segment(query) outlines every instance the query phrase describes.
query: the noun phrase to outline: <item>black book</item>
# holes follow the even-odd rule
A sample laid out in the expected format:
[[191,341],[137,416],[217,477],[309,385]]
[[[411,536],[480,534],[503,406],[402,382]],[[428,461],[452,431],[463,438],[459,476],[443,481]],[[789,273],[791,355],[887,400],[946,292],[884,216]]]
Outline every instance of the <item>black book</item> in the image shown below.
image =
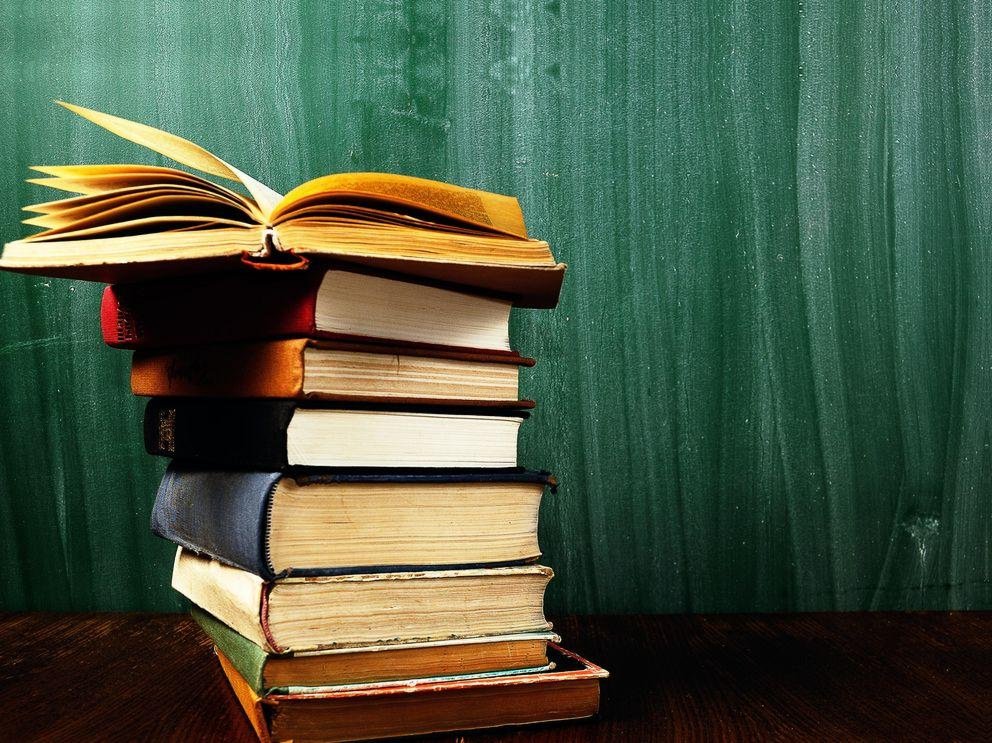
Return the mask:
[[144,425],[145,444],[149,453],[224,467],[275,470],[291,466],[320,467],[470,468],[515,468],[518,426],[527,416],[526,412],[470,408],[344,404],[327,407],[306,406],[293,401],[154,398],[147,404]]

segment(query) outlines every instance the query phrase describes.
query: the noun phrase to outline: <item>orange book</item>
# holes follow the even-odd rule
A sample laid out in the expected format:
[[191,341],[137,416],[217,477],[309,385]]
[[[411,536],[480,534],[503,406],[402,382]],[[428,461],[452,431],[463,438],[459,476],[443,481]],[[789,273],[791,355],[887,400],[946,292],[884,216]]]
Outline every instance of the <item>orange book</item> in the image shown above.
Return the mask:
[[580,719],[596,715],[599,705],[601,680],[609,676],[605,670],[554,644],[549,644],[549,657],[557,664],[553,670],[522,675],[362,684],[283,694],[258,695],[220,651],[215,650],[221,666],[260,740],[264,743],[283,741],[356,741]]
[[133,357],[131,383],[135,395],[155,397],[196,397],[314,399],[363,402],[388,402],[409,404],[488,405],[529,408],[534,402],[518,400],[518,368],[533,365],[534,361],[515,354],[432,349],[296,339],[195,346],[165,351],[137,351]]

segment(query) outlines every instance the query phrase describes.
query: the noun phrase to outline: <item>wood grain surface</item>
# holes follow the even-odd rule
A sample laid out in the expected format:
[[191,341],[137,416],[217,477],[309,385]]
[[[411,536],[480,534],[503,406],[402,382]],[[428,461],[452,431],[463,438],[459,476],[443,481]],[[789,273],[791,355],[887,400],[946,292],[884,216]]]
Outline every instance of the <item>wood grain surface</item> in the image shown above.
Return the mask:
[[[544,507],[541,534],[547,562],[557,570],[548,605],[561,612],[687,612],[913,608],[992,608],[992,156],[992,4],[978,0],[920,3],[912,0],[586,3],[552,0],[402,0],[346,3],[203,0],[199,3],[66,0],[55,3],[7,2],[1,8],[0,207],[3,241],[25,234],[20,206],[47,198],[44,189],[23,183],[29,165],[156,160],[50,103],[56,97],[160,126],[196,141],[280,191],[330,171],[392,170],[520,195],[531,233],[546,239],[570,267],[557,311],[516,313],[513,341],[539,364],[524,375],[522,394],[538,401],[538,410],[522,431],[521,462],[555,471],[563,487]],[[77,282],[0,275],[0,607],[12,610],[171,610],[180,604],[168,587],[172,548],[148,536],[148,515],[164,462],[144,456],[140,442],[140,406],[127,392],[129,354],[101,347],[97,316],[100,287]]]
[[[591,721],[438,737],[435,741],[499,741],[557,743],[588,741],[781,741],[928,740],[987,741],[992,712],[992,613],[848,613],[791,615],[647,616],[566,617],[555,622],[568,647],[605,666],[613,674],[603,685],[601,716]],[[0,616],[0,717],[4,739],[23,741],[253,741],[253,733],[229,689],[204,636],[187,616],[141,614],[29,614]]]

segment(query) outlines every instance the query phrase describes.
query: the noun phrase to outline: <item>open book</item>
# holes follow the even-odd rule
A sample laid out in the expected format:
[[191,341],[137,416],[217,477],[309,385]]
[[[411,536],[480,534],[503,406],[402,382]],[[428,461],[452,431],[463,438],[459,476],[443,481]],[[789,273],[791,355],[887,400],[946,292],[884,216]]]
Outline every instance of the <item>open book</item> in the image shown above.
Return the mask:
[[42,229],[31,236],[6,244],[0,264],[1,269],[117,283],[219,269],[238,264],[281,270],[305,269],[309,257],[353,264],[472,287],[507,296],[524,306],[549,307],[556,303],[564,271],[545,242],[528,238],[517,199],[414,177],[379,173],[354,173],[323,176],[303,184],[283,196],[192,142],[146,125],[65,103],[60,105],[126,139],[200,172],[240,183],[246,193],[240,193],[198,175],[174,168],[134,164],[39,166],[31,168],[48,176],[30,181],[75,195],[24,207],[36,215],[24,222]]

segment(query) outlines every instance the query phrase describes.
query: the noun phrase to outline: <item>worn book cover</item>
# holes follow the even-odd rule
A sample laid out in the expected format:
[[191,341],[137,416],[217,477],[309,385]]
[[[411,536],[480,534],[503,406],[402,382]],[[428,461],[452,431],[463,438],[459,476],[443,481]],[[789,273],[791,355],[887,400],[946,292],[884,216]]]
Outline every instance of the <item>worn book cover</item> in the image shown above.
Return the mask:
[[[538,510],[543,490],[556,484],[550,473],[522,470],[451,470],[445,471],[345,470],[251,471],[218,469],[173,461],[163,476],[152,511],[151,529],[156,534],[186,548],[270,580],[288,575],[324,575],[444,568],[448,569],[519,564],[534,561],[541,555],[537,542]],[[440,562],[453,554],[474,559],[460,562]],[[446,542],[457,541],[461,548],[455,552],[444,549]]]
[[549,645],[549,655],[556,668],[542,672],[509,676],[451,680],[426,680],[395,684],[367,684],[346,689],[259,696],[221,651],[217,651],[218,660],[233,690],[261,741],[355,741],[580,719],[596,714],[599,708],[600,682],[609,675],[605,670],[557,645]]
[[419,679],[467,678],[485,675],[512,675],[550,670],[554,666],[548,657],[548,644],[560,639],[554,632],[522,633],[471,638],[404,643],[281,654],[269,653],[195,605],[190,612],[194,619],[250,686],[258,695],[304,693],[369,683],[406,682]]

